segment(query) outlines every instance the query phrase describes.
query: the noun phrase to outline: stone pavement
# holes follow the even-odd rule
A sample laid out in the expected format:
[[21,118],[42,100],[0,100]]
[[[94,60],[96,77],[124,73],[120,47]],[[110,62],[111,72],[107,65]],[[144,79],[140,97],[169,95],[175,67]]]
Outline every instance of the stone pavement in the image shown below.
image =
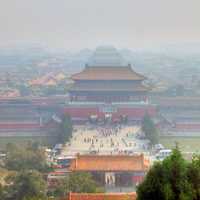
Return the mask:
[[84,126],[78,126],[74,127],[73,137],[72,137],[70,142],[65,145],[61,154],[64,155],[74,155],[78,153],[81,154],[86,154],[90,153],[95,154],[114,154],[112,155],[119,154],[131,154],[135,153],[148,152],[147,148],[148,146],[148,140],[141,140],[137,138],[141,133],[141,127],[139,126],[122,125],[112,126],[103,126],[86,125]]

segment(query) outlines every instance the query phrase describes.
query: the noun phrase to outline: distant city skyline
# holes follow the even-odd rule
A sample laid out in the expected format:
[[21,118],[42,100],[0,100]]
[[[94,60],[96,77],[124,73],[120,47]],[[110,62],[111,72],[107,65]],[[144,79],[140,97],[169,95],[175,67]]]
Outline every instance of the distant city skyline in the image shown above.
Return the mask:
[[149,1],[145,0],[94,0],[62,0],[56,1],[42,0],[0,0],[0,46],[20,44],[35,43],[51,47],[72,49],[93,48],[100,45],[110,44],[120,48],[133,48],[167,44],[172,43],[193,43],[200,42],[200,11],[199,13],[200,4],[200,0],[153,0]]

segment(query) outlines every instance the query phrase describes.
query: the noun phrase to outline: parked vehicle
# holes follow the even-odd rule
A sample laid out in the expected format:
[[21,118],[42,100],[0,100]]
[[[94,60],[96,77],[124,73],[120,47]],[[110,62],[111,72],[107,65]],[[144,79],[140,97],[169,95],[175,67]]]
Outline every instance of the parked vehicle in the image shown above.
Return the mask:
[[159,151],[156,155],[156,159],[161,160],[161,161],[165,159],[167,157],[171,155],[172,151],[171,149],[163,149]]

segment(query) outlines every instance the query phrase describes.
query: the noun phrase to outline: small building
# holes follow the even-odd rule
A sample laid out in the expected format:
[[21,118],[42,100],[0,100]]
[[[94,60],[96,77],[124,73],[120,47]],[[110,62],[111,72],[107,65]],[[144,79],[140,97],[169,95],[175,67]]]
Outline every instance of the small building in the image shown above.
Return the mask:
[[71,172],[88,172],[92,174],[95,180],[99,183],[104,186],[109,186],[124,187],[129,186],[136,185],[142,181],[145,175],[148,170],[150,165],[149,160],[145,158],[143,154],[139,154],[141,155],[79,155],[72,161],[70,166],[69,169]]

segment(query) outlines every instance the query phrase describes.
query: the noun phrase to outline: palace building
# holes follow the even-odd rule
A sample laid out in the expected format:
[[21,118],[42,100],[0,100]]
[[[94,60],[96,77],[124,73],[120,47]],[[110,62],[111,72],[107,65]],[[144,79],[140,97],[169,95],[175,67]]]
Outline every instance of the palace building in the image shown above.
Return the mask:
[[156,112],[155,106],[151,105],[148,98],[149,87],[144,84],[146,77],[134,71],[131,65],[125,62],[122,57],[114,47],[98,47],[95,52],[82,71],[73,75],[72,76],[73,84],[69,91],[70,100],[65,110],[70,114],[73,120],[87,120],[88,118],[99,119],[104,119],[107,117],[114,121],[118,121],[124,117],[129,120],[140,120],[147,113],[151,116],[155,116]]
[[149,160],[145,158],[143,154],[139,155],[77,155],[77,156],[71,163],[69,169],[69,171],[74,172],[87,172],[91,173],[96,181],[102,185],[107,186],[111,186],[124,187],[129,186],[136,185],[141,182],[144,178],[144,177],[150,166],[150,164]]

